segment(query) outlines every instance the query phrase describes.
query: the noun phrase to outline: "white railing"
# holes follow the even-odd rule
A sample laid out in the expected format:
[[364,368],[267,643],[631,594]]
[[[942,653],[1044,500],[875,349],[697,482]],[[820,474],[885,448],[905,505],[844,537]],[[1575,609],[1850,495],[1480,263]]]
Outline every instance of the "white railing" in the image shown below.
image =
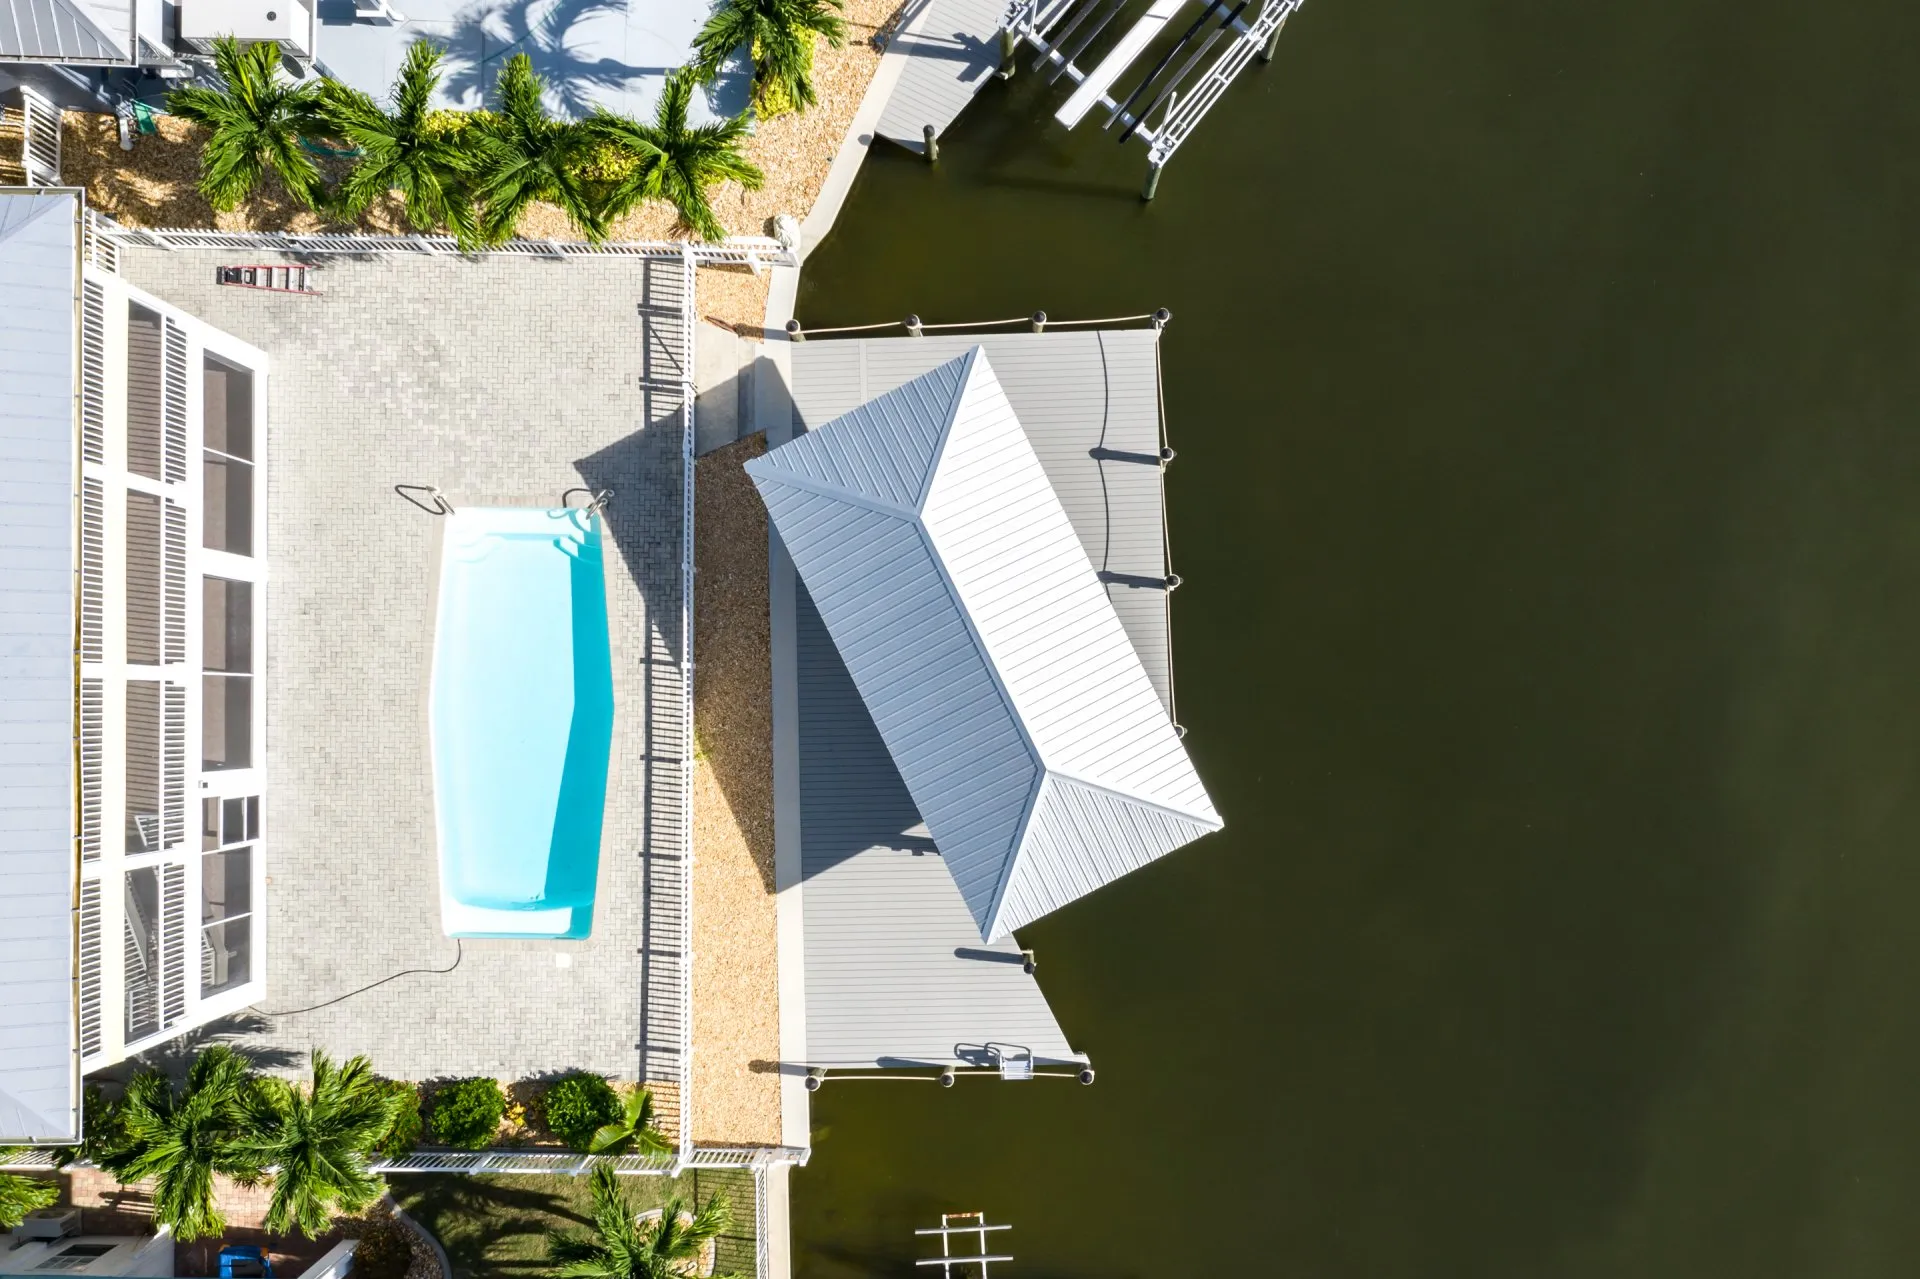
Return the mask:
[[652,1155],[594,1156],[575,1153],[498,1150],[473,1152],[429,1150],[372,1162],[372,1170],[385,1174],[440,1173],[515,1175],[587,1175],[598,1165],[609,1164],[617,1174],[674,1176],[690,1168],[721,1169],[759,1169],[778,1164],[804,1164],[811,1153],[806,1147],[699,1147],[679,1157],[670,1154]]
[[684,1160],[694,1155],[693,1120],[693,893],[694,859],[693,839],[694,705],[693,617],[695,526],[695,424],[694,345],[697,320],[695,294],[696,260],[689,246],[683,246],[682,332],[680,357],[681,389],[683,508],[681,655],[682,698],[681,785],[680,791],[682,924],[680,943],[679,1149]]
[[1159,166],[1168,160],[1249,62],[1275,38],[1287,19],[1302,6],[1303,0],[1267,0],[1261,14],[1216,61],[1189,93],[1173,106],[1150,145],[1150,163]]
[[753,1178],[755,1202],[755,1223],[756,1279],[771,1279],[771,1259],[770,1226],[767,1198],[768,1168],[763,1165],[753,1169]]
[[96,212],[97,234],[116,243],[172,250],[216,250],[302,254],[369,254],[451,256],[591,257],[598,256],[678,258],[703,266],[746,266],[757,272],[771,266],[798,266],[797,255],[777,239],[758,236],[732,237],[718,244],[645,241],[591,243],[576,241],[515,239],[468,254],[452,236],[254,231],[222,231],[186,228],[140,228],[123,226]]
[[60,184],[61,162],[61,111],[50,100],[23,85],[20,89],[23,119],[22,154],[21,158],[25,184],[29,186],[56,186]]
[[[675,1175],[689,1168],[724,1169],[760,1169],[779,1164],[805,1165],[811,1153],[809,1148],[781,1146],[697,1148],[681,1158],[670,1155],[589,1156],[569,1151],[551,1153],[521,1150],[455,1151],[425,1150],[390,1159],[375,1159],[369,1166],[374,1171],[387,1174],[434,1173],[552,1175],[585,1175],[601,1163],[609,1163],[621,1175]],[[0,1153],[0,1167],[22,1169],[48,1169],[56,1167],[52,1148],[24,1148]],[[76,1161],[71,1167],[91,1167],[84,1161]]]

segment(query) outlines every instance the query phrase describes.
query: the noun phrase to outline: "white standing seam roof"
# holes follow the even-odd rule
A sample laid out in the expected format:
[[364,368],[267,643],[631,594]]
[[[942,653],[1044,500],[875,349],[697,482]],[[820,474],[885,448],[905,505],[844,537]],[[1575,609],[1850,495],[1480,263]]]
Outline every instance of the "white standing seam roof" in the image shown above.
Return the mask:
[[998,938],[1215,829],[1221,823],[982,349],[970,352],[747,464],[782,539],[985,940]]
[[0,457],[0,1144],[77,1141],[78,1077],[74,1014],[74,919],[75,875],[73,759],[75,726],[74,610],[75,352],[78,267],[75,194],[0,195]]
[[48,62],[125,63],[131,61],[134,21],[132,5],[114,0],[0,0],[0,58]]

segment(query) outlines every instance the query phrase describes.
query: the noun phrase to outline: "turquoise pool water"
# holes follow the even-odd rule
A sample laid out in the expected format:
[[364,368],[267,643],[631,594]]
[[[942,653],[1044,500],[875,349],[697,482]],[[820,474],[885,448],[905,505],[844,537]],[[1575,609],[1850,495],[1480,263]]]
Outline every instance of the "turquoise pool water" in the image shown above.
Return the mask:
[[613,700],[600,520],[582,510],[475,507],[445,517],[430,711],[443,927],[448,936],[582,938],[591,930],[613,717]]

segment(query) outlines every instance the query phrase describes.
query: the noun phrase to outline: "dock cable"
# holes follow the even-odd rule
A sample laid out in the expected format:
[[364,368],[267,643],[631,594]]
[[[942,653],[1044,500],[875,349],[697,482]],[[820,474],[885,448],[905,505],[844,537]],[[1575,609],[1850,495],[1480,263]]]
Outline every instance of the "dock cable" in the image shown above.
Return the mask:
[[249,1005],[250,1010],[266,1017],[278,1017],[298,1015],[324,1009],[408,975],[444,975],[452,972],[459,967],[464,957],[463,941],[456,937],[456,958],[452,964],[442,969],[412,968],[399,971],[329,1000],[307,1007],[288,1010],[270,1011],[261,1009],[256,1005]]

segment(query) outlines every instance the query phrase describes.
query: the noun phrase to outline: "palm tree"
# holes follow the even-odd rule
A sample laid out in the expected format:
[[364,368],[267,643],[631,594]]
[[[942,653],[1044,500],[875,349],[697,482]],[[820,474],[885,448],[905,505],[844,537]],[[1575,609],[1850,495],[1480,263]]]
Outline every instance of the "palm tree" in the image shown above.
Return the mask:
[[663,199],[675,205],[684,228],[707,240],[720,240],[727,234],[714,213],[706,191],[716,183],[732,180],[751,190],[762,186],[765,175],[740,152],[749,128],[743,116],[719,123],[690,127],[687,122],[694,82],[693,76],[684,70],[667,78],[651,125],[603,111],[590,118],[585,127],[594,136],[636,156],[630,174],[609,187],[603,201],[607,218],[616,218],[644,200]]
[[604,234],[604,219],[578,172],[578,163],[589,140],[581,124],[551,118],[542,102],[543,86],[527,55],[521,52],[508,61],[498,81],[500,108],[481,137],[476,192],[484,206],[479,229],[486,241],[498,243],[511,237],[522,211],[535,200],[555,203],[590,240],[598,241]]
[[637,1087],[626,1096],[622,1118],[599,1129],[594,1133],[589,1144],[590,1152],[597,1154],[628,1153],[629,1142],[633,1153],[656,1154],[672,1153],[673,1147],[655,1125],[653,1100],[649,1088]]
[[124,1184],[153,1178],[153,1217],[185,1242],[223,1230],[225,1221],[213,1204],[213,1173],[222,1173],[246,1184],[256,1184],[263,1170],[251,1152],[240,1143],[241,1102],[251,1080],[248,1058],[218,1043],[201,1052],[190,1069],[184,1091],[176,1092],[167,1077],[154,1069],[143,1070],[129,1083],[119,1112],[120,1139],[115,1148],[105,1153],[100,1164]]
[[641,1224],[612,1167],[601,1163],[592,1173],[593,1229],[585,1233],[566,1232],[549,1235],[547,1244],[556,1279],[682,1279],[707,1243],[727,1228],[731,1221],[730,1205],[724,1194],[716,1192],[702,1209],[682,1220],[683,1202],[676,1198],[665,1204],[658,1219]]
[[384,1182],[368,1169],[368,1153],[391,1128],[399,1099],[374,1073],[369,1059],[360,1055],[337,1067],[322,1050],[312,1053],[312,1085],[306,1089],[276,1077],[258,1080],[243,1102],[247,1133],[241,1143],[259,1165],[273,1168],[273,1190],[266,1217],[267,1230],[283,1234],[296,1230],[312,1239],[328,1228],[334,1215],[362,1212],[384,1192]]
[[328,82],[321,111],[328,126],[360,152],[360,158],[338,191],[338,206],[349,216],[359,215],[377,198],[391,190],[400,192],[408,221],[419,232],[445,226],[467,246],[478,240],[465,184],[474,167],[469,149],[430,129],[431,99],[441,80],[442,49],[422,39],[411,44],[391,92],[392,111],[383,110],[369,95],[337,82]]
[[11,1231],[19,1226],[28,1213],[54,1205],[59,1196],[59,1185],[55,1180],[30,1178],[13,1174],[0,1173],[0,1230]]
[[216,41],[215,62],[223,87],[187,86],[168,93],[167,111],[212,130],[202,149],[199,189],[217,211],[233,210],[252,192],[269,169],[276,173],[292,196],[312,208],[321,176],[311,157],[298,145],[302,133],[314,126],[322,92],[316,85],[290,82],[278,73],[278,43],[266,40],[242,48],[231,36]]
[[847,27],[838,12],[845,7],[840,0],[722,0],[694,40],[695,65],[702,80],[712,80],[726,60],[743,46],[748,47],[752,63],[753,100],[761,119],[811,106],[817,101],[811,78],[815,36],[825,37],[834,49],[845,45]]

